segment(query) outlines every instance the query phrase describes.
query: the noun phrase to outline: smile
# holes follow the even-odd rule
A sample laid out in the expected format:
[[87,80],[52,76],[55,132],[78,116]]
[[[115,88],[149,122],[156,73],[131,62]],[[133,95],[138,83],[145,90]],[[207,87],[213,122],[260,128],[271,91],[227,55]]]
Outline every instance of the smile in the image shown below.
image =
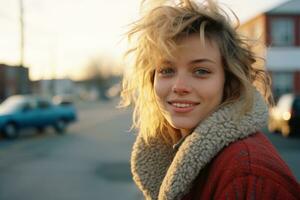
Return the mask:
[[169,101],[168,104],[171,105],[172,110],[177,113],[184,113],[191,112],[199,103],[188,101]]
[[178,103],[171,103],[171,105],[172,105],[179,108],[185,108],[194,106],[196,104],[192,104]]

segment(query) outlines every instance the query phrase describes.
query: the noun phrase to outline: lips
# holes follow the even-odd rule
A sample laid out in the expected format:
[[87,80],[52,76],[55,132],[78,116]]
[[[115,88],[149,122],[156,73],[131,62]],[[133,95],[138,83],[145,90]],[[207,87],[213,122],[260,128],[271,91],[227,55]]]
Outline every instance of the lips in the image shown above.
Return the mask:
[[172,110],[175,112],[184,113],[192,111],[199,103],[191,101],[173,100],[175,101],[168,101],[168,104],[171,105]]

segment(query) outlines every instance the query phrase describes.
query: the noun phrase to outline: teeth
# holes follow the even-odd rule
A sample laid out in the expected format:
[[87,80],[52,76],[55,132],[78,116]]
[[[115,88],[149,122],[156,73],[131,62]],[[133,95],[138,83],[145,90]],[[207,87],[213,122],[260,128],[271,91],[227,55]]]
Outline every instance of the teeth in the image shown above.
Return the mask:
[[194,105],[192,104],[178,103],[172,103],[173,106],[181,108],[191,107]]

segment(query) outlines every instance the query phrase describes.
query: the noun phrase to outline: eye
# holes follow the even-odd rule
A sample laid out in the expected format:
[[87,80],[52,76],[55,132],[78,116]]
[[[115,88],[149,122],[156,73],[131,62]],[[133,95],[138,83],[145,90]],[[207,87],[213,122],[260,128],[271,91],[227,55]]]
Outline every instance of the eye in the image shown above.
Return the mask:
[[209,73],[211,72],[206,69],[200,68],[198,68],[194,70],[194,74],[198,76],[205,76],[209,74],[211,74]]
[[169,67],[164,67],[162,68],[161,68],[158,70],[158,74],[162,76],[169,76],[174,74],[175,70],[173,68]]

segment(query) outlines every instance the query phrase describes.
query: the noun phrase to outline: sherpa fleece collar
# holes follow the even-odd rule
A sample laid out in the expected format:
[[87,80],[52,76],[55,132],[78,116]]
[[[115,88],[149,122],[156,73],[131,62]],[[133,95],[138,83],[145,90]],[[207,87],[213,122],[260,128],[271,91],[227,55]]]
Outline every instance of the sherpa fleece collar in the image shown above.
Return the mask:
[[171,147],[163,143],[161,138],[157,138],[155,142],[150,146],[146,145],[142,137],[138,135],[133,147],[131,162],[131,168],[134,180],[143,193],[147,200],[178,200],[188,193],[193,181],[204,167],[208,163],[215,157],[217,153],[234,141],[244,138],[255,132],[265,126],[268,118],[268,109],[263,99],[260,94],[256,92],[253,106],[251,111],[239,118],[237,116],[240,110],[241,102],[236,102],[222,107],[201,123],[185,140],[179,148],[177,152]]

